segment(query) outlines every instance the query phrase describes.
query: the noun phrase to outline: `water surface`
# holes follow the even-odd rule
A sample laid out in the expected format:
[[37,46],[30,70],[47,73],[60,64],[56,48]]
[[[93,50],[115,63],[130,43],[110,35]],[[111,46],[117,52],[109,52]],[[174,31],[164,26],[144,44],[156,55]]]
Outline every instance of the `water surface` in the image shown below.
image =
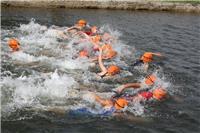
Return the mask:
[[[118,133],[123,132],[143,132],[155,133],[159,132],[194,133],[200,132],[199,124],[200,102],[199,77],[200,79],[200,44],[200,16],[196,14],[173,13],[161,12],[150,12],[111,10],[81,9],[47,9],[47,10],[36,8],[2,8],[2,29],[1,33],[2,39],[2,73],[4,73],[2,77],[2,132],[8,133],[15,132],[23,133],[32,132],[61,132],[114,132]],[[165,82],[170,84],[169,87],[170,98],[163,102],[149,105],[143,115],[135,117],[131,114],[131,118],[127,117],[84,117],[72,118],[62,113],[56,113],[45,111],[46,107],[59,107],[66,109],[77,104],[75,101],[67,102],[66,96],[78,98],[69,92],[75,88],[79,88],[79,85],[89,85],[90,88],[94,87],[101,92],[109,92],[110,88],[114,88],[123,83],[134,80],[139,80],[141,77],[134,75],[127,80],[120,80],[120,79],[102,82],[101,80],[93,81],[94,74],[84,72],[88,69],[88,64],[79,68],[80,62],[76,61],[66,62],[70,55],[61,50],[57,45],[62,43],[55,39],[55,35],[49,31],[50,27],[54,25],[61,27],[73,25],[80,18],[86,19],[91,25],[95,25],[99,27],[107,26],[114,35],[118,36],[120,41],[117,45],[125,59],[125,66],[129,65],[145,51],[151,51],[163,53],[165,57],[155,63],[162,68],[161,75]],[[11,56],[5,42],[12,36],[16,36],[22,42],[22,46],[26,52]],[[42,74],[51,72],[50,76]],[[5,74],[8,70],[12,74]],[[23,78],[23,73],[28,76]],[[118,63],[124,62],[120,59]],[[30,20],[34,18],[35,22]],[[58,68],[58,72],[54,71]],[[130,53],[132,49],[134,52]],[[47,51],[45,54],[44,49]]]

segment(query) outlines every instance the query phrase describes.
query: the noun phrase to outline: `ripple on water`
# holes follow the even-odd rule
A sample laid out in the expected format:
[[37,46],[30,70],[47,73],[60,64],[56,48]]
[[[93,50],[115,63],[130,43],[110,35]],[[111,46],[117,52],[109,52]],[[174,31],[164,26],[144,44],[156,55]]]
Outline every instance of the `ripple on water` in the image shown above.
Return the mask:
[[[11,8],[2,10],[2,50],[1,55],[3,55],[2,69],[5,73],[2,79],[2,110],[3,118],[2,127],[3,131],[12,132],[18,131],[23,132],[31,131],[34,132],[91,132],[129,132],[133,130],[139,132],[199,132],[198,128],[199,122],[197,114],[199,113],[199,99],[198,82],[197,78],[199,74],[199,34],[198,15],[155,12],[143,12],[95,10],[51,9],[44,10],[38,9],[28,9],[20,8],[15,9],[15,14]],[[100,82],[98,78],[94,78],[95,73],[90,73],[89,63],[77,60],[73,60],[72,57],[78,48],[74,50],[71,49],[73,41],[59,41],[57,31],[50,25],[60,25],[61,30],[66,28],[62,26],[71,25],[79,18],[85,18],[92,24],[99,26],[115,35],[121,41],[116,43],[116,48],[122,58],[114,60],[123,67],[127,66],[145,51],[154,51],[163,53],[165,57],[162,61],[163,63],[161,72],[165,78],[164,83],[168,83],[172,84],[169,88],[170,94],[177,99],[182,100],[173,95],[177,90],[179,95],[183,96],[186,100],[181,103],[176,101],[167,106],[170,101],[156,105],[151,108],[147,107],[150,113],[146,117],[142,116],[139,120],[131,115],[120,118],[95,118],[89,117],[75,120],[66,118],[65,111],[78,105],[78,107],[87,106],[87,104],[81,102],[79,93],[80,88],[86,91],[99,91],[106,94],[119,85],[128,81],[139,80],[143,78],[142,75],[127,75],[124,73],[115,79],[114,78],[106,82]],[[9,53],[8,47],[6,43],[11,36],[18,37],[25,52],[14,54]],[[56,107],[59,109],[52,109],[48,112],[47,107]],[[150,118],[154,118],[149,123],[144,120]],[[34,22],[29,20],[33,17],[37,20]],[[174,76],[165,77],[170,74]],[[111,24],[107,27],[105,24]],[[122,77],[124,81],[119,80]]]

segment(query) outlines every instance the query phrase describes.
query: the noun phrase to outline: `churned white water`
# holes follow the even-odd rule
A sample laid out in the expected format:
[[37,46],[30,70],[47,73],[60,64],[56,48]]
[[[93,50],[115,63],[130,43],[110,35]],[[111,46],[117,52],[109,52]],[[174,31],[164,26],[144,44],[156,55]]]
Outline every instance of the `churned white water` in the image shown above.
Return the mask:
[[[68,27],[58,27],[54,26],[48,27],[39,24],[32,19],[29,24],[23,24],[13,30],[2,30],[2,54],[4,63],[13,67],[7,68],[3,68],[5,69],[2,73],[1,82],[2,94],[1,92],[2,104],[2,113],[7,114],[23,107],[31,107],[33,108],[54,106],[56,104],[66,107],[75,108],[85,106],[83,101],[90,102],[91,104],[95,104],[94,98],[91,95],[91,91],[100,94],[103,98],[108,98],[113,95],[112,88],[103,93],[101,93],[105,86],[116,86],[115,81],[103,83],[101,79],[96,74],[94,71],[90,71],[91,63],[89,59],[79,58],[77,55],[79,50],[84,48],[91,52],[91,47],[87,42],[83,42],[78,45],[72,44],[78,40],[75,38],[71,38],[67,40],[61,37],[60,33]],[[113,30],[110,26],[105,25],[100,28],[100,31],[106,31],[112,36],[114,36],[114,40],[112,40],[112,47],[118,52],[118,56],[112,61],[107,64],[115,64],[121,67],[128,67],[126,61],[130,59],[130,58],[135,59],[135,48],[129,46],[119,39],[122,34],[118,31]],[[14,37],[18,39],[21,45],[21,50],[17,52],[12,52],[7,45],[7,42],[10,37]],[[136,115],[142,115],[144,112],[144,107],[139,103],[135,103],[126,109]],[[165,88],[169,88],[170,84],[164,76],[154,72],[154,74],[158,77],[158,81],[153,88],[155,88],[160,85],[164,86]],[[140,79],[138,82],[143,82],[144,77],[136,77],[127,70],[122,70],[122,74],[115,79],[128,76],[133,76],[133,78]],[[75,105],[70,105],[70,98],[79,98]],[[99,67],[93,63],[93,67]],[[86,91],[82,89],[86,87]],[[99,86],[96,89],[95,86]]]

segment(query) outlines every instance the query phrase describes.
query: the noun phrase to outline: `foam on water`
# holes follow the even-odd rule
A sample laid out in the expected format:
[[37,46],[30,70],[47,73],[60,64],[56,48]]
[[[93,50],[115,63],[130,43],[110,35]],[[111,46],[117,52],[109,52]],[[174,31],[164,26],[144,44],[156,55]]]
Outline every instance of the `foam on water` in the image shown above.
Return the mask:
[[[73,86],[77,86],[77,82],[71,77],[68,76],[64,74],[60,76],[56,71],[53,73],[48,74],[48,76],[41,75],[21,76],[17,78],[7,77],[3,77],[1,84],[3,94],[1,94],[5,97],[10,97],[11,99],[1,104],[5,106],[4,107],[2,111],[6,110],[12,106],[17,108],[20,109],[21,107],[28,106],[36,106],[39,104],[43,104],[48,106],[49,103],[44,103],[47,99],[53,103],[57,102],[57,98],[60,102],[60,100],[64,103],[67,101],[63,101],[68,97],[68,95],[71,91],[69,90],[73,90]],[[10,91],[9,95],[6,94],[8,88]]]
[[67,69],[87,69],[88,68],[90,64],[89,64],[87,59],[83,60],[84,59],[77,59],[75,60],[69,59],[67,60],[63,60],[63,62],[58,61],[54,63],[56,64],[55,65],[59,67],[64,70]]
[[[65,30],[68,27],[63,27],[53,26],[49,27],[36,23],[35,20],[31,20],[30,23],[20,25],[20,27],[16,27],[15,32],[11,30],[2,30],[2,38],[3,50],[1,54],[4,56],[5,62],[9,63],[17,68],[21,67],[24,69],[30,69],[30,64],[36,62],[37,69],[31,69],[33,72],[30,74],[22,74],[16,78],[16,74],[11,72],[10,68],[2,73],[8,76],[2,77],[1,82],[2,93],[1,98],[3,99],[2,104],[2,110],[3,114],[10,115],[10,112],[14,112],[18,109],[24,109],[21,107],[30,107],[34,109],[39,108],[42,110],[47,110],[51,107],[56,106],[57,103],[64,109],[73,109],[81,107],[87,107],[88,103],[95,104],[94,98],[90,92],[79,91],[77,88],[79,88],[80,80],[84,85],[89,85],[89,89],[96,91],[95,93],[105,98],[108,98],[114,94],[112,92],[98,93],[99,88],[107,87],[112,88],[108,91],[111,91],[117,84],[108,82],[102,83],[102,79],[97,77],[96,73],[89,70],[91,64],[87,58],[78,58],[77,54],[80,50],[84,49],[88,50],[91,55],[95,56],[92,50],[92,45],[86,41],[81,42],[77,45],[73,44],[78,42],[78,37],[71,38],[66,40],[60,36],[61,32]],[[105,65],[115,64],[123,68],[128,66],[126,61],[135,60],[136,51],[134,47],[129,46],[119,39],[122,34],[118,31],[114,30],[109,25],[100,26],[100,31],[108,33],[115,38],[108,40],[112,42],[112,47],[118,52],[118,56],[111,62],[105,62]],[[8,39],[13,36],[17,38],[21,45],[21,51],[15,52],[14,53],[10,52],[7,43]],[[137,102],[124,109],[136,115],[143,115],[144,111],[144,106]],[[158,72],[153,73],[158,76],[158,83],[153,88],[153,89],[160,85],[167,89],[170,88],[170,84],[164,75],[159,75]],[[133,74],[128,71],[122,70],[122,74],[115,78],[119,79],[128,76],[132,76],[135,78]],[[81,101],[75,101],[75,105],[70,104],[70,98],[78,99]],[[44,70],[40,68],[40,64],[46,64]],[[136,77],[141,79],[137,82],[143,82],[144,77]],[[50,73],[45,73],[47,68],[51,68]],[[95,86],[99,86],[96,88],[91,88]]]

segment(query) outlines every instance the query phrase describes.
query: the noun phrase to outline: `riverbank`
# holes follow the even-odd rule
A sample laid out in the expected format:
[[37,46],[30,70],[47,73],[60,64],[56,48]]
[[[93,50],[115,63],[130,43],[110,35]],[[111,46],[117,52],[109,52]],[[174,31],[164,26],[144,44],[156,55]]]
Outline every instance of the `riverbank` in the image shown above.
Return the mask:
[[160,11],[167,11],[186,12],[191,12],[200,13],[200,1],[198,0],[192,0],[185,2],[179,0],[175,1],[165,1],[159,0],[155,1],[145,0],[2,0],[1,2],[1,6],[4,7],[11,7],[9,6],[16,7],[33,7],[52,8],[88,8],[107,9],[117,9],[136,10],[141,10]]

